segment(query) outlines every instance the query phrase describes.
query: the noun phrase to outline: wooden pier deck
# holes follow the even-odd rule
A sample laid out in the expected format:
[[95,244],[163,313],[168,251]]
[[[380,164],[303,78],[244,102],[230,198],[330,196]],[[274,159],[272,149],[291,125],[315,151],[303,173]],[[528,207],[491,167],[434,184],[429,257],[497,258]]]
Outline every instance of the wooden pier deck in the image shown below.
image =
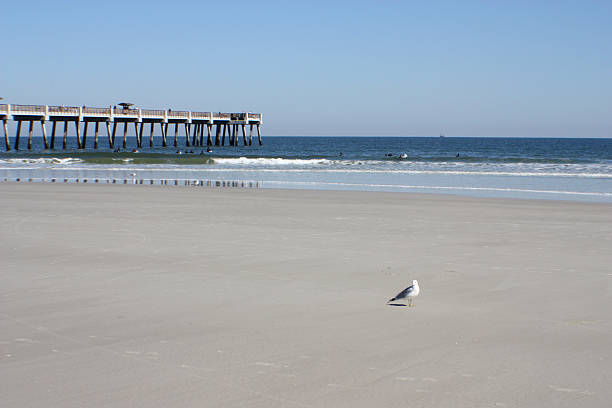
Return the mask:
[[[90,123],[94,128],[94,138],[93,149],[100,147],[99,135],[101,122],[106,128],[106,134],[109,148],[114,149],[116,145],[117,126],[123,124],[122,148],[127,148],[128,128],[129,124],[133,124],[137,147],[141,147],[145,141],[145,123],[149,129],[148,142],[149,147],[154,147],[154,131],[157,123],[162,136],[162,147],[168,147],[168,126],[174,124],[174,136],[171,146],[179,147],[179,126],[184,126],[184,146],[224,146],[227,134],[230,146],[239,146],[239,133],[241,129],[244,147],[252,145],[253,131],[256,130],[259,144],[262,144],[261,127],[263,114],[246,112],[235,113],[178,111],[170,110],[154,110],[111,106],[106,108],[39,105],[0,104],[0,118],[3,123],[6,151],[20,148],[20,142],[22,122],[29,122],[29,127],[27,147],[32,150],[32,135],[35,122],[40,122],[45,149],[55,149],[57,122],[63,123],[62,149],[66,149],[69,124],[74,123],[79,150],[87,148],[87,138]],[[12,145],[8,134],[7,123],[10,119],[17,122],[16,134]],[[47,136],[47,121],[52,123],[50,140]],[[246,126],[250,127],[247,138]],[[203,141],[206,133],[206,142]]]

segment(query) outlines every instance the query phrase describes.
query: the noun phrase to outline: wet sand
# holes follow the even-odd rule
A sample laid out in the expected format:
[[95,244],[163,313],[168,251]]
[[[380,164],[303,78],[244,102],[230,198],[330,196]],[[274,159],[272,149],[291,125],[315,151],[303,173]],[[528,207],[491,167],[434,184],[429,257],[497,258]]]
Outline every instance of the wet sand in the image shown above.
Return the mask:
[[[133,186],[0,183],[1,258],[0,317],[0,391],[3,407],[202,407],[372,407],[379,406],[446,407],[502,406],[607,407],[612,399],[610,369],[612,358],[612,206],[608,204],[478,198],[394,193],[260,190]],[[413,279],[418,279],[422,290],[413,308],[385,304]]]

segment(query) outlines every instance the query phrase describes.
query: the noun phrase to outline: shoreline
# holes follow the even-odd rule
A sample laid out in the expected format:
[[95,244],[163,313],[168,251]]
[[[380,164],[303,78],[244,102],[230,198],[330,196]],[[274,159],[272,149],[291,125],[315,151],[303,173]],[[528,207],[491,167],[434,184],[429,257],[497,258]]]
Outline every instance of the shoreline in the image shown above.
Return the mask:
[[138,179],[153,180],[154,184],[162,180],[194,181],[207,183],[245,181],[265,187],[327,190],[384,191],[454,194],[467,196],[612,202],[612,193],[609,186],[612,175],[610,153],[612,146],[606,140],[588,139],[559,139],[553,142],[535,139],[494,139],[468,138],[463,140],[401,137],[397,138],[303,138],[278,137],[263,146],[215,146],[209,155],[204,146],[181,146],[181,139],[176,147],[142,147],[139,153],[114,153],[90,149],[45,155],[23,151],[1,155],[0,179],[73,179],[80,178],[97,179],[128,179],[136,172]]
[[[122,185],[0,183],[0,256],[4,264],[0,319],[0,373],[4,382],[3,400],[9,406],[249,406],[356,407],[389,406],[409,399],[414,406],[587,406],[606,407],[612,397],[606,375],[612,354],[611,263],[612,212],[606,203],[381,192],[219,188],[180,188]],[[414,279],[418,279],[422,291],[413,308],[388,306],[385,302]]]

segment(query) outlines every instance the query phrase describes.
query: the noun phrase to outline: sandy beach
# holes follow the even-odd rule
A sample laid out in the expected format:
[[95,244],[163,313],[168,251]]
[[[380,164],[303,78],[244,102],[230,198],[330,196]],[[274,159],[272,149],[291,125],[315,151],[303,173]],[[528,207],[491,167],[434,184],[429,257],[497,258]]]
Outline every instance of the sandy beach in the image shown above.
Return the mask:
[[[7,407],[360,407],[609,407],[612,400],[612,206],[608,204],[363,192],[189,188],[180,187],[2,183],[0,187],[1,258],[0,317],[0,405]],[[386,301],[414,280],[418,279],[422,290],[413,308],[387,305]]]

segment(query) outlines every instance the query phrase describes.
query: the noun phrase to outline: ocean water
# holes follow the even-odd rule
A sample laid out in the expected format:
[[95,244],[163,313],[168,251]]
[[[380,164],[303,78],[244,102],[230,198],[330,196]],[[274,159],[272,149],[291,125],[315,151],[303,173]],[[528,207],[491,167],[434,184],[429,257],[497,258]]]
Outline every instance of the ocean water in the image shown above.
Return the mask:
[[[612,139],[558,138],[382,137],[264,137],[264,146],[212,147],[212,153],[206,153],[206,147],[185,147],[183,135],[179,140],[179,147],[144,147],[135,152],[135,138],[128,139],[128,148],[114,153],[107,147],[78,151],[75,138],[69,139],[69,150],[43,151],[41,138],[34,138],[32,151],[24,150],[27,140],[22,140],[22,150],[0,151],[0,181],[132,183],[225,186],[246,186],[264,188],[316,189],[433,193],[494,197],[612,202]],[[155,138],[155,146],[161,146],[161,138]]]

